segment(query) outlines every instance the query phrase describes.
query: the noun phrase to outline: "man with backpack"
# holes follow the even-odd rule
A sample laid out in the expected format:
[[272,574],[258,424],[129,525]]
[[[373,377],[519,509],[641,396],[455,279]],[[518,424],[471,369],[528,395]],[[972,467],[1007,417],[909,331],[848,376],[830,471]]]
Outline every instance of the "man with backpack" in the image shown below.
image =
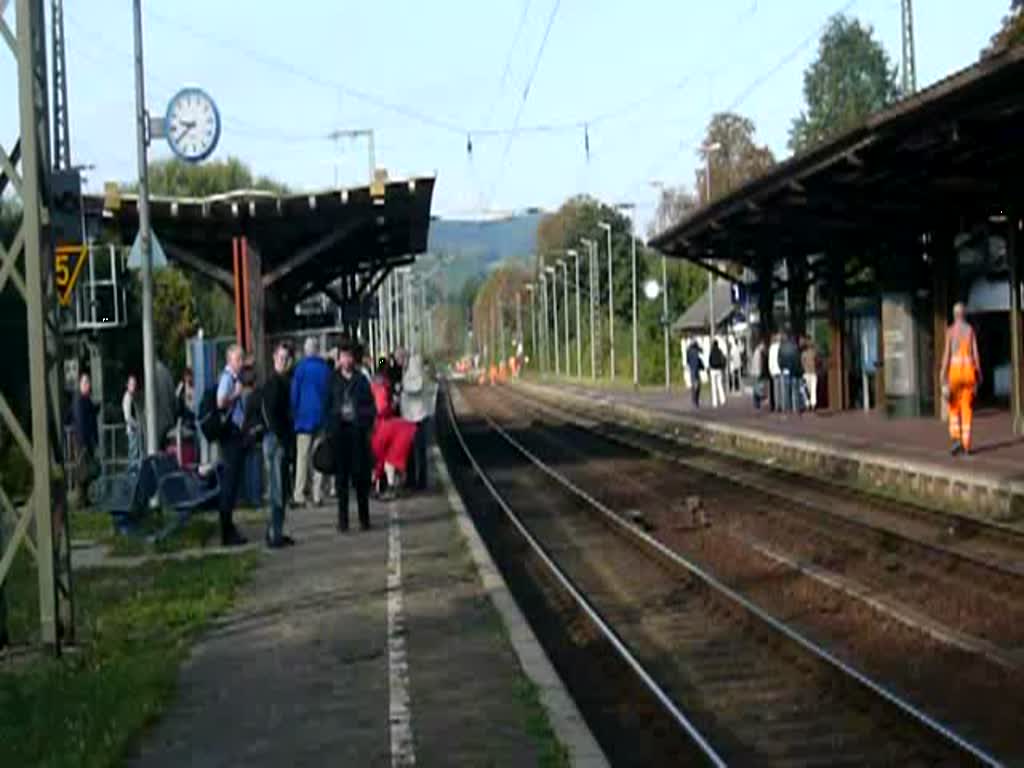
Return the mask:
[[245,544],[246,540],[234,526],[233,513],[244,467],[245,449],[243,438],[244,411],[243,390],[240,378],[242,366],[242,347],[233,343],[226,352],[226,365],[219,379],[216,392],[216,405],[218,413],[211,417],[220,420],[219,439],[224,467],[219,510],[222,546],[235,546]]
[[319,506],[322,502],[322,475],[311,467],[310,458],[315,439],[324,427],[324,403],[327,397],[332,367],[319,355],[318,341],[310,336],[304,343],[304,357],[294,370],[291,385],[291,405],[296,435],[296,467],[293,502],[298,506],[304,503],[308,473],[313,472],[311,492],[313,504]]

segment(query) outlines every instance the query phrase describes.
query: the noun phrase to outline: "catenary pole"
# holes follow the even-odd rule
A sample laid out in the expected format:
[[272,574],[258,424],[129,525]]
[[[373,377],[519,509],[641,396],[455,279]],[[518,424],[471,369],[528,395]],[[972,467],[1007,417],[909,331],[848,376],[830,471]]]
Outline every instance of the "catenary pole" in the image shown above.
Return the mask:
[[152,455],[158,452],[158,443],[156,431],[156,402],[155,357],[153,323],[153,276],[147,147],[148,139],[148,116],[145,103],[141,0],[133,0],[136,109],[136,129],[139,188],[138,196],[139,238],[142,265],[141,273],[144,399],[146,448],[147,454]]
[[581,305],[580,282],[580,256],[578,252],[574,250],[570,252],[575,261],[575,278],[576,300],[576,325],[577,359],[577,377],[582,379],[582,345],[581,322]]
[[614,300],[612,234],[611,224],[604,222],[599,222],[599,227],[605,230],[607,237],[608,292],[609,314],[610,380],[614,382],[616,377],[616,369],[614,327]]
[[665,370],[665,386],[666,390],[671,390],[671,359],[670,336],[669,299],[669,288],[667,278],[667,258],[663,253],[662,258],[662,289],[663,311],[663,327]]
[[561,259],[559,262],[563,269],[563,319],[565,350],[565,370],[566,376],[571,376],[571,366],[570,359],[571,349],[569,335],[569,284],[568,265],[567,260]]

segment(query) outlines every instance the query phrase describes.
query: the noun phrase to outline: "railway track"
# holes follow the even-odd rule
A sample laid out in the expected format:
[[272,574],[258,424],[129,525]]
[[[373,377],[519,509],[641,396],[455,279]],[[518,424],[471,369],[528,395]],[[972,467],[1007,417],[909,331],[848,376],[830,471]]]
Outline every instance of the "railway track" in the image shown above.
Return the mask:
[[[696,445],[677,430],[671,433],[620,421],[604,421],[592,411],[566,402],[526,395],[513,386],[504,391],[535,407],[542,406],[587,422],[589,428],[609,438],[658,455],[668,455],[694,469],[730,478],[755,490],[785,494],[798,488],[801,506],[828,512],[855,525],[860,524],[928,550],[954,555],[981,568],[997,573],[1024,576],[1024,532],[998,524],[992,524],[951,512],[889,499],[781,467],[717,449],[708,450]],[[866,520],[862,517],[867,508],[873,519]]]
[[893,601],[936,619],[930,624],[915,620],[917,625],[944,641],[983,655],[1006,668],[1024,667],[1024,539],[949,515],[872,497],[758,463],[708,451],[668,436],[618,423],[610,424],[571,408],[540,401],[511,389],[502,391],[526,411],[583,429],[609,441],[685,468],[691,474],[720,480],[716,506],[729,510],[723,515],[730,531],[765,551],[781,553],[811,565],[810,571],[836,573],[864,585],[863,595],[891,595]]
[[481,412],[457,414],[448,398],[447,427],[488,490],[520,533],[541,555],[546,567],[604,634],[678,726],[711,764],[774,765],[933,765],[998,764],[992,756],[767,613],[702,568],[654,539],[534,454],[512,433],[529,425],[513,421],[503,426]]

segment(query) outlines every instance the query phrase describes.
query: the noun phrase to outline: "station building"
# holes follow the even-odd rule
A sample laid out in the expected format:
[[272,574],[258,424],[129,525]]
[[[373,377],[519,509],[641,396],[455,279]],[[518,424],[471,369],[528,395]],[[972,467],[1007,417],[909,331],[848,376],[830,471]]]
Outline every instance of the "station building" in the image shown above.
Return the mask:
[[894,416],[942,415],[939,367],[953,303],[964,300],[978,335],[984,378],[979,404],[1009,409],[1016,432],[1024,430],[1024,338],[1021,323],[1021,227],[1024,160],[1024,48],[982,61],[874,115],[857,128],[782,163],[654,237],[650,244],[671,257],[690,260],[734,282],[736,274],[748,274],[753,319],[763,335],[787,325],[797,334],[806,334],[812,318],[827,325],[827,400],[833,410],[867,406]]

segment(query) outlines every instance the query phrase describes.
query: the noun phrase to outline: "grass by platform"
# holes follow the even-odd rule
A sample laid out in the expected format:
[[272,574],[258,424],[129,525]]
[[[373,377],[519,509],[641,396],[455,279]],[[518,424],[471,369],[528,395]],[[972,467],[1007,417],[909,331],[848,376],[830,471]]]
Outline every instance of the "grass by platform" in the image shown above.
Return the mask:
[[[210,619],[227,610],[236,592],[258,560],[257,553],[236,556],[212,556],[183,561],[150,562],[135,568],[85,570],[76,575],[79,646],[59,660],[41,656],[0,659],[0,766],[97,767],[119,764],[147,724],[154,722],[173,695],[178,667],[197,635]],[[29,642],[35,632],[35,570],[23,558],[9,584],[10,627],[13,639]]]
[[[157,532],[164,523],[163,519],[157,516],[143,522],[140,531],[134,535],[125,535],[115,532],[110,516],[104,513],[88,511],[79,511],[74,514],[71,521],[72,539],[77,542],[89,541],[105,546],[112,557],[123,557],[169,553],[206,548],[219,544],[219,524],[215,513],[203,513],[193,516],[180,528],[161,540],[152,541],[150,535]],[[235,522],[247,522],[262,523],[266,514],[261,510],[246,509],[236,511]]]

